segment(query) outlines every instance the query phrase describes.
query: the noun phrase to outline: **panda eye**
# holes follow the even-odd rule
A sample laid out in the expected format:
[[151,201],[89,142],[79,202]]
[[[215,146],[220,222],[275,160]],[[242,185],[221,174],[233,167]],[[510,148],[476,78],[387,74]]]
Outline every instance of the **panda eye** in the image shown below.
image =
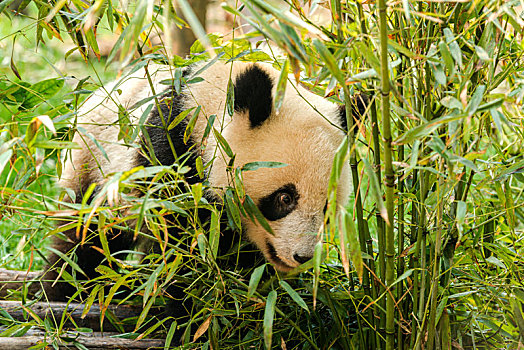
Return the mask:
[[285,217],[293,211],[298,206],[298,200],[300,197],[295,185],[290,183],[290,184],[285,185],[268,195],[260,199],[258,206],[259,209],[266,219],[273,221],[278,220]]
[[292,203],[292,197],[289,193],[283,192],[278,196],[278,200],[280,204],[287,206],[291,205]]

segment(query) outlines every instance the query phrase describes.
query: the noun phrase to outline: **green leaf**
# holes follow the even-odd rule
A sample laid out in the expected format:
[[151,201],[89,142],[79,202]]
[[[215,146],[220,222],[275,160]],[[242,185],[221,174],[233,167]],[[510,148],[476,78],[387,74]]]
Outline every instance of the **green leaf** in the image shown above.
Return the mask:
[[358,238],[358,233],[353,220],[353,216],[344,209],[342,209],[340,213],[340,219],[341,225],[339,235],[340,233],[340,244],[341,254],[343,254],[342,259],[343,267],[349,279],[349,258],[351,260],[361,283],[362,283],[363,273],[363,261],[361,247]]
[[85,37],[87,42],[93,51],[97,58],[100,58],[100,51],[98,45],[93,28],[90,28],[90,29],[84,32],[85,33]]
[[372,167],[367,158],[363,157],[362,160],[364,163],[365,169],[369,179],[371,187],[375,196],[376,205],[379,212],[381,216],[387,224],[390,222],[388,216],[386,207],[383,200],[383,192],[381,189],[379,182],[375,173],[372,168]]
[[263,215],[253,201],[249,195],[246,195],[244,202],[244,207],[247,212],[254,215],[260,225],[268,232],[273,235],[274,235],[274,233],[271,227]]
[[489,55],[482,47],[475,45],[475,51],[478,56],[481,60],[485,62],[489,62],[492,60],[490,56],[489,58]]
[[85,276],[87,276],[79,266],[77,263],[76,263],[70,258],[65,254],[59,251],[52,247],[48,247],[47,249],[51,251],[53,253],[60,257],[60,259],[64,260],[72,269],[84,275]]
[[4,0],[0,2],[0,14],[11,4],[14,0]]
[[463,108],[463,106],[458,99],[452,96],[445,96],[445,97],[441,99],[440,103],[444,106],[449,109],[455,109],[462,110]]
[[13,150],[12,149],[8,149],[8,150],[1,153],[0,156],[0,175],[13,154]]
[[216,118],[216,115],[214,114],[210,116],[209,116],[204,133],[202,137],[203,140],[205,140],[208,136],[210,132]]
[[441,124],[450,122],[462,119],[466,116],[462,115],[447,115],[421,124],[409,130],[398,138],[395,142],[395,144],[408,144],[423,137],[431,135]]
[[319,283],[320,269],[320,265],[322,261],[322,251],[323,245],[321,241],[319,241],[315,246],[313,259],[314,267],[313,293],[313,308],[315,309],[316,305],[316,301],[318,290]]
[[29,88],[25,99],[22,104],[22,108],[29,109],[44,101],[46,101],[56,94],[57,92],[61,90],[64,84],[64,80],[61,78],[54,78],[41,81],[34,84]]
[[266,301],[266,305],[264,315],[263,328],[264,338],[264,342],[266,349],[271,349],[272,338],[273,332],[273,326],[275,307],[277,295],[276,291],[272,290],[268,295]]
[[454,67],[455,67],[455,63],[454,62],[450,51],[449,48],[445,42],[441,40],[439,43],[439,49],[441,56],[443,59],[446,67],[450,75],[453,75],[455,70]]
[[465,217],[467,210],[467,206],[465,202],[463,201],[457,201],[457,216],[456,214],[457,222],[457,227],[460,235],[463,231],[463,226],[465,221]]
[[[168,131],[173,129],[174,128],[183,120],[188,116],[190,112],[194,110],[197,107],[192,107],[185,110],[180,113],[172,120],[167,129]],[[165,115],[164,118],[166,117]]]
[[494,256],[492,255],[486,259],[486,261],[501,268],[505,270],[507,270],[507,268],[505,264],[500,260]]
[[309,310],[306,303],[303,299],[286,281],[282,280],[280,280],[280,284],[283,288],[297,304],[308,312],[309,312]]
[[166,337],[164,348],[164,350],[168,350],[173,348],[171,347],[170,347],[172,340],[177,328],[177,323],[178,322],[174,321],[172,322]]
[[230,214],[230,217],[235,225],[236,228],[240,229],[241,227],[241,217],[239,209],[235,203],[233,199],[234,198],[234,194],[231,188],[228,188],[225,193],[225,196],[227,213]]
[[251,171],[256,170],[260,168],[281,168],[289,165],[284,163],[279,162],[261,161],[256,161],[258,162],[253,162],[247,163],[243,166],[241,170],[244,171]]
[[521,339],[524,339],[524,317],[522,313],[522,304],[517,300],[513,298],[510,298],[510,302],[514,316],[514,318],[517,322],[519,334]]
[[444,71],[444,68],[441,63],[440,65],[439,63],[437,64],[431,64],[431,67],[433,71],[435,78],[438,84],[445,86],[447,83],[447,79],[446,75]]
[[412,269],[408,269],[410,270],[405,271],[402,275],[395,280],[389,288],[391,288],[398,283],[412,275],[412,273],[415,271]]
[[342,86],[346,86],[345,81],[345,76],[342,72],[338,66],[337,61],[331,53],[326,47],[323,42],[315,38],[313,40],[313,44],[319,53],[326,67]]
[[201,109],[201,108],[200,104],[195,110],[192,117],[191,118],[188,122],[185,130],[184,137],[184,143],[187,143],[193,131]]
[[380,72],[381,68],[381,64],[380,61],[367,44],[363,42],[357,42],[355,45],[357,46],[359,53],[363,55],[365,59],[369,64],[376,72]]
[[248,287],[247,297],[248,299],[253,295],[257,288],[263,274],[266,264],[264,264],[254,269],[254,270],[251,275]]
[[482,100],[486,87],[485,85],[479,85],[476,89],[468,104],[466,108],[466,112],[468,113],[468,116],[473,116],[473,115],[477,110]]
[[40,141],[35,141],[33,145],[33,146],[37,148],[48,149],[81,149],[81,148],[76,142],[62,141],[46,140],[42,140]]
[[445,34],[446,41],[449,46],[450,52],[453,57],[459,68],[462,68],[463,65],[462,60],[462,53],[458,43],[457,43],[453,34],[449,28],[444,28],[443,30],[444,36]]
[[277,84],[276,93],[273,102],[273,107],[274,110],[277,115],[282,105],[285,94],[286,87],[287,85],[288,75],[290,63],[289,59],[287,59],[284,64],[280,73],[279,79]]
[[219,246],[220,232],[220,216],[215,210],[211,210],[211,215],[209,233],[209,243],[210,249],[213,255],[213,258],[216,258]]
[[228,82],[227,88],[226,103],[226,109],[229,116],[233,116],[234,112],[235,101],[234,90],[234,85],[231,79],[231,77]]
[[234,154],[229,145],[222,135],[214,128],[213,127],[213,131],[216,138],[223,151],[231,158],[233,158]]

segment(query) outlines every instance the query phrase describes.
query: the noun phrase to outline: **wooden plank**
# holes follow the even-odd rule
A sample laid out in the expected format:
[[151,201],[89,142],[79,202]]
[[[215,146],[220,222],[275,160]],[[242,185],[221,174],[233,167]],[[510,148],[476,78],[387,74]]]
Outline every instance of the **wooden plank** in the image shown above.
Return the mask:
[[[67,317],[65,327],[70,328],[76,327],[89,328],[95,331],[100,330],[100,307],[97,305],[93,305],[83,319],[81,316],[84,308],[84,304],[74,303],[54,302],[42,302],[28,303],[23,307],[21,301],[0,301],[0,308],[7,311],[15,320],[24,321],[32,318],[27,312],[28,308],[41,319],[48,317],[51,321],[60,322],[64,311]],[[110,305],[108,310],[115,315],[117,319],[121,320],[139,315],[141,311],[140,307],[125,305]],[[104,318],[103,331],[118,331],[117,327],[109,322],[108,316]],[[119,324],[128,331],[133,329],[133,325],[129,325]]]
[[[19,289],[26,283],[32,282],[38,280],[42,273],[41,271],[34,272],[18,271],[12,270],[0,269],[0,297],[6,297],[8,289]],[[41,288],[40,283],[33,283],[30,289],[30,294],[34,293]]]
[[[83,345],[89,349],[124,349],[128,350],[143,349],[162,349],[164,346],[164,340],[149,339],[135,340],[107,337],[106,336],[94,336],[78,336],[75,341]],[[19,350],[26,350],[30,347],[41,343],[45,341],[45,336],[25,336],[23,337],[0,337],[0,349]],[[56,343],[59,347],[59,349],[70,349],[75,348],[74,343],[63,340],[60,340]],[[49,336],[47,339],[50,344],[51,342]]]

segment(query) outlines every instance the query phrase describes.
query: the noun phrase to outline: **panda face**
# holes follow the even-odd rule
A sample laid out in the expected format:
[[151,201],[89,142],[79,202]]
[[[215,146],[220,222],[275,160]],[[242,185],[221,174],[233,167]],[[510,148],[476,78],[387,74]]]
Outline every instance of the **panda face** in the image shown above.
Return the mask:
[[[236,62],[233,66],[232,73],[235,90],[235,113],[231,118],[225,117],[220,127],[222,134],[236,155],[235,167],[256,161],[274,161],[288,164],[282,168],[263,168],[243,173],[243,180],[246,192],[253,199],[273,230],[273,235],[246,217],[243,221],[243,229],[248,238],[263,252],[264,256],[280,270],[287,271],[312,258],[315,245],[320,239],[332,162],[336,151],[344,137],[344,133],[339,127],[342,123],[338,106],[298,86],[288,83],[282,105],[278,114],[272,111],[272,98],[279,72],[269,66],[260,64],[243,64]],[[207,161],[214,161],[208,176],[210,184],[220,188],[228,185],[228,176],[225,170],[229,160],[219,152],[215,152],[216,141],[210,139],[206,151]],[[349,193],[349,169],[344,169],[338,189],[339,203],[345,203]],[[220,69],[207,74],[206,82],[211,86],[220,86],[219,82],[228,79],[221,76],[223,71],[229,76],[229,70]],[[192,91],[192,96],[205,96],[197,90],[210,88],[202,84]],[[223,113],[224,105],[217,105],[207,113]],[[211,102],[196,99],[198,104],[210,106]]]
[[[235,140],[231,142],[243,151],[237,151],[236,161],[242,164],[257,160],[282,162],[288,165],[282,168],[261,169],[244,173],[244,184],[246,191],[253,199],[272,228],[274,235],[267,232],[259,225],[247,220],[243,223],[247,235],[278,269],[286,271],[310,259],[313,255],[315,245],[320,240],[329,180],[333,157],[344,135],[340,131],[330,125],[325,125],[321,117],[309,120],[300,118],[293,123],[289,121],[285,113],[258,130],[254,129],[248,140]],[[342,203],[347,198],[349,187],[347,181],[342,181],[339,185],[339,197]],[[341,179],[349,179],[348,169],[344,169]],[[267,135],[273,135],[269,142]]]

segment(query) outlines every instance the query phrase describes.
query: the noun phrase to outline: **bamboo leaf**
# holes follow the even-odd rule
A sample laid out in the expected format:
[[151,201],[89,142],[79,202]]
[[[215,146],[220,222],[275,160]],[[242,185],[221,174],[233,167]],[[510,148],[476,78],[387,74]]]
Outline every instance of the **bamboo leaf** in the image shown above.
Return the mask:
[[287,59],[284,64],[280,73],[279,79],[277,85],[275,97],[273,101],[273,108],[276,114],[278,114],[282,105],[285,94],[287,83],[288,78],[288,74],[290,63],[289,59]]
[[227,212],[235,225],[236,228],[239,229],[241,228],[241,217],[239,209],[233,200],[234,196],[233,192],[232,192],[231,188],[228,188],[225,193],[226,205]]
[[217,211],[213,210],[211,212],[210,226],[209,233],[209,245],[214,258],[216,259],[218,251],[220,238],[220,216],[215,212]]
[[227,88],[226,101],[226,109],[229,116],[233,116],[235,108],[235,100],[234,89],[234,85],[231,79],[231,77],[228,82]]
[[4,0],[0,2],[0,14],[11,4],[14,0]]
[[421,124],[409,130],[398,138],[395,142],[395,144],[407,144],[413,142],[418,139],[431,135],[441,124],[450,122],[462,119],[466,116],[463,115],[448,115]]
[[175,127],[191,113],[195,108],[196,107],[192,107],[185,110],[180,113],[172,120],[167,129],[168,131],[173,129]]
[[499,259],[496,257],[492,255],[486,259],[486,261],[503,269],[503,270],[507,270],[507,266]]
[[441,56],[443,59],[447,69],[450,75],[453,75],[455,70],[454,67],[455,67],[455,63],[454,62],[450,51],[449,48],[445,42],[441,40],[439,43],[439,49]]
[[247,163],[240,169],[243,171],[253,171],[262,168],[280,168],[288,166],[288,164],[283,163],[279,162],[261,161],[258,161],[254,162]]
[[189,138],[193,132],[197,120],[200,113],[201,108],[200,104],[195,110],[191,118],[188,122],[185,130],[184,137],[184,143],[188,143]]
[[56,78],[52,79],[49,79],[38,82],[32,85],[28,88],[28,92],[22,104],[22,108],[29,109],[40,103],[48,100],[61,90],[64,85],[64,80],[61,78]]
[[482,100],[486,87],[485,85],[479,85],[475,90],[466,108],[466,112],[468,113],[468,116],[472,116],[477,110]]
[[362,158],[365,166],[366,172],[370,181],[371,187],[375,196],[377,208],[381,216],[384,220],[387,225],[389,221],[386,208],[383,199],[383,194],[380,188],[379,181],[369,162],[366,158]]
[[457,227],[459,231],[460,235],[462,235],[465,218],[467,207],[466,203],[463,201],[457,201]]
[[261,278],[264,272],[265,268],[265,264],[254,269],[251,275],[248,287],[247,297],[248,299],[253,295],[257,288]]
[[266,349],[271,349],[272,338],[273,332],[273,325],[277,292],[273,290],[268,294],[266,301],[266,305],[264,315],[263,328],[264,338],[264,342]]
[[444,28],[443,31],[444,34],[446,39],[446,42],[449,46],[451,55],[452,55],[459,68],[463,68],[462,57],[462,53],[460,48],[456,41],[454,36],[450,29],[448,28]]
[[59,251],[52,247],[48,247],[47,249],[58,256],[70,266],[74,270],[80,273],[85,276],[87,276],[84,271],[80,268],[80,266],[69,257],[65,254]]
[[342,86],[345,86],[345,76],[342,72],[338,66],[334,56],[331,54],[324,44],[324,43],[317,39],[313,39],[313,44],[318,51],[323,61],[328,69],[331,73],[337,80]]
[[271,227],[263,215],[253,201],[249,195],[246,195],[246,197],[244,203],[244,207],[248,213],[254,215],[254,216],[260,225],[268,232],[273,235],[274,235],[274,233]]
[[320,265],[322,261],[322,250],[323,246],[321,241],[315,245],[313,260],[314,266],[313,265],[314,270],[313,291],[313,308],[315,311],[316,307],[316,300],[318,293],[319,280],[320,272]]
[[481,60],[485,62],[489,62],[492,60],[488,53],[481,47],[476,45],[475,46],[475,51],[478,56]]
[[208,329],[212,319],[212,315],[210,315],[199,327],[196,331],[193,337],[193,342],[196,342],[207,330]]
[[234,154],[229,145],[223,136],[214,128],[213,127],[213,131],[216,138],[223,151],[231,158],[235,157],[234,156]]
[[511,304],[514,317],[515,320],[517,321],[518,329],[521,339],[524,339],[524,317],[522,313],[522,306],[520,302],[513,298],[510,298],[510,304]]
[[282,280],[281,279],[280,284],[283,288],[298,305],[304,309],[309,313],[309,309],[308,309],[307,305],[303,299],[286,281]]
[[358,240],[358,233],[351,215],[345,210],[341,210],[340,215],[341,219],[340,236],[340,240],[342,259],[343,264],[347,277],[350,278],[349,273],[349,260],[346,255],[349,255],[355,269],[359,278],[360,283],[362,283],[363,273],[363,261],[360,243]]
[[0,154],[0,175],[9,161],[13,154],[13,150],[12,149],[8,149],[8,150],[1,153]]
[[173,321],[170,326],[169,330],[166,337],[164,348],[164,350],[168,350],[172,348],[171,345],[171,343],[177,328],[177,322],[175,321]]

